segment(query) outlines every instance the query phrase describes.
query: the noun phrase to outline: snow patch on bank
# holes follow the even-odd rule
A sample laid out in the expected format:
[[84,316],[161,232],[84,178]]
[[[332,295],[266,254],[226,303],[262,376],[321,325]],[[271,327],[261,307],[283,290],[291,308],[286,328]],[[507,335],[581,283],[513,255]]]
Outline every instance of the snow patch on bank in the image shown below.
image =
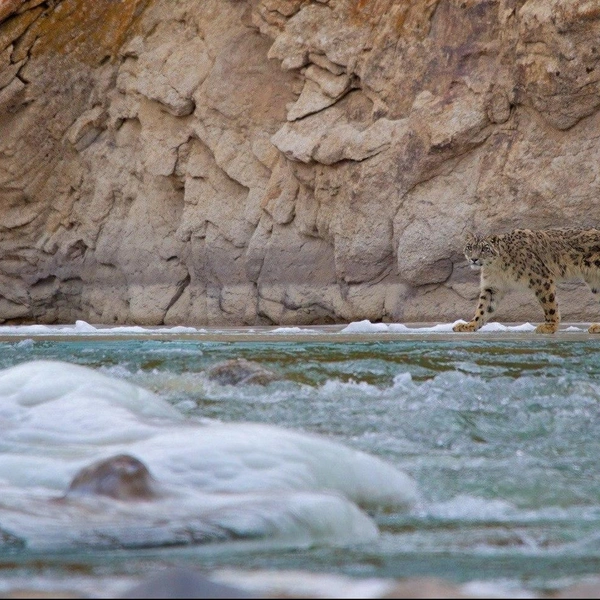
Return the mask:
[[[372,323],[368,320],[351,323],[339,332],[344,334],[351,333],[361,334],[380,333],[395,333],[418,334],[443,333],[453,333],[453,327],[457,324],[465,322],[461,320],[451,323],[439,324],[431,326],[417,327],[410,327],[403,324]],[[491,322],[482,327],[478,332],[485,333],[526,332],[532,332],[537,328],[529,322],[523,324],[513,325],[506,325],[496,322]],[[561,331],[572,332],[583,332],[586,330],[573,325]]]
[[[443,323],[427,326],[408,325],[400,323],[374,323],[369,320],[356,321],[344,326],[282,327],[263,327],[257,328],[245,327],[221,329],[217,328],[200,328],[181,326],[167,326],[153,327],[93,325],[79,319],[74,325],[42,325],[0,326],[0,336],[28,336],[32,338],[44,336],[151,336],[174,336],[216,334],[243,335],[264,335],[283,336],[333,334],[451,334],[455,325],[465,321],[459,320],[452,323]],[[515,325],[505,325],[495,322],[487,324],[478,331],[484,333],[533,332],[536,327],[529,322]],[[561,333],[585,333],[588,327],[581,327],[572,325],[560,330]]]

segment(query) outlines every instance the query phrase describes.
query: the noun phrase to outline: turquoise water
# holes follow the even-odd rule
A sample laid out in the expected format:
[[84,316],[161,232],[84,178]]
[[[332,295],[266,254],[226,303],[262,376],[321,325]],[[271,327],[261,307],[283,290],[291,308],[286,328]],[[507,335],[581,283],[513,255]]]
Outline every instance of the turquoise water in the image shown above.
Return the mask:
[[[209,569],[224,567],[303,569],[370,577],[439,576],[458,581],[505,579],[533,589],[545,589],[587,574],[600,574],[600,345],[593,340],[499,335],[494,338],[421,339],[417,336],[388,340],[363,336],[354,341],[252,340],[251,336],[234,341],[175,338],[156,339],[9,341],[0,344],[0,369],[37,359],[56,359],[87,366],[152,390],[190,417],[205,417],[226,422],[254,421],[320,434],[382,458],[411,475],[418,484],[422,499],[412,512],[373,515],[382,532],[379,541],[366,547],[272,550],[235,545],[96,551],[34,555],[25,548],[13,548],[0,557],[0,568],[26,571],[46,570],[135,574],[153,564],[191,564]],[[240,357],[255,361],[277,373],[280,379],[266,386],[220,386],[206,377],[206,370],[220,361]]]

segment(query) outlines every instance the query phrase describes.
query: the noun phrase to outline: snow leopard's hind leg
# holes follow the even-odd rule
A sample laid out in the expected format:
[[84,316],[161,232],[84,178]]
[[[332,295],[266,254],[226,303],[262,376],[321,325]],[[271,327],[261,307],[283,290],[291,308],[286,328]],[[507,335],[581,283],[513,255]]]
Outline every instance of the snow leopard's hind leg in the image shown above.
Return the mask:
[[[596,274],[586,275],[584,278],[587,284],[590,288],[596,300],[600,302],[600,271]],[[592,334],[600,334],[600,323],[594,323],[589,327],[588,332]]]

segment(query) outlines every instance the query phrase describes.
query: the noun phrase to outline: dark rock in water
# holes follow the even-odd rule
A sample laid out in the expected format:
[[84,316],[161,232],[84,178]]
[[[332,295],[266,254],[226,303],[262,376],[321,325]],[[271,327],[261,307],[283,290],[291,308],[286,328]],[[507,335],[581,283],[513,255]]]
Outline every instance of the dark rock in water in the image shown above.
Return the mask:
[[0,529],[0,550],[4,551],[11,548],[16,548],[20,549],[25,547],[25,541],[22,539],[4,530]]
[[254,384],[265,385],[279,378],[275,373],[263,367],[259,364],[240,358],[218,363],[208,370],[207,374],[209,379],[223,385]]
[[598,577],[594,577],[571,585],[551,595],[550,598],[563,599],[600,599],[600,580]]
[[433,577],[412,577],[397,581],[395,586],[382,597],[392,599],[426,599],[433,598],[442,599],[449,598],[454,599],[471,597],[472,596],[463,594],[461,588],[457,585],[451,582]]
[[212,582],[196,572],[185,569],[171,569],[166,571],[158,573],[142,583],[125,593],[122,597],[130,599],[141,598],[156,599],[161,598],[165,599],[176,598],[188,599],[195,598],[217,599],[226,598],[237,599],[253,597],[242,590]]
[[79,471],[74,478],[67,493],[67,497],[74,495],[96,495],[109,497],[119,500],[147,500],[154,499],[157,495],[154,489],[155,485],[154,480],[146,466],[140,460],[128,455],[118,455],[93,464]]

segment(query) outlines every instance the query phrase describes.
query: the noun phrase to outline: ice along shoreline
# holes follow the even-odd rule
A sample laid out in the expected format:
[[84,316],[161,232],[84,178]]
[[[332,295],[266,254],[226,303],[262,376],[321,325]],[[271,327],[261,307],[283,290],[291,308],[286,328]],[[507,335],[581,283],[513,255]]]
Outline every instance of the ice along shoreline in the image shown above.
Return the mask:
[[455,323],[373,323],[367,320],[345,324],[310,326],[234,326],[212,327],[168,326],[125,326],[93,325],[81,320],[73,324],[49,325],[0,325],[0,342],[13,342],[30,338],[37,340],[60,340],[77,339],[83,341],[90,339],[164,339],[216,341],[275,341],[348,342],[409,339],[460,340],[558,339],[568,341],[580,341],[596,339],[586,331],[590,323],[563,323],[558,333],[551,336],[534,334],[535,326],[530,323],[489,323],[476,333],[456,333],[451,329]]

